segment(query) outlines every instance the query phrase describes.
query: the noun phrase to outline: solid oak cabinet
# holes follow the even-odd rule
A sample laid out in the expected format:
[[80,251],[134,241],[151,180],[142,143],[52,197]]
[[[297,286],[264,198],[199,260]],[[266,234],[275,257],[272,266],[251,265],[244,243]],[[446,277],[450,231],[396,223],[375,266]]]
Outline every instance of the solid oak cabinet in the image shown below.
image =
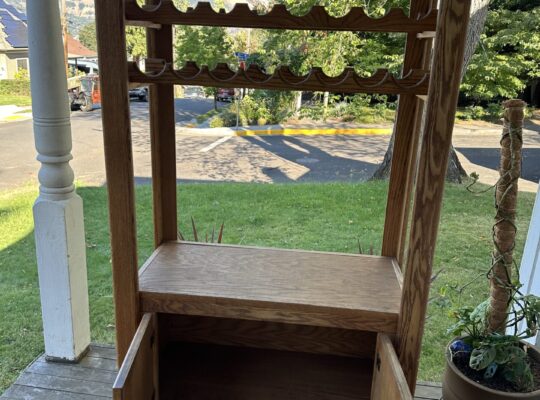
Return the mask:
[[[262,14],[241,3],[228,12],[216,11],[206,2],[181,12],[171,0],[95,0],[102,100],[102,112],[110,221],[117,346],[120,369],[113,388],[114,400],[278,400],[345,399],[410,400],[414,393],[447,165],[459,89],[470,0],[442,0],[437,10],[437,0],[411,0],[409,10],[392,9],[382,18],[373,18],[361,8],[354,7],[344,16],[333,16],[317,5],[304,15],[293,15],[281,4]],[[178,242],[176,155],[174,85],[199,85],[220,88],[252,88],[270,90],[324,91],[343,94],[380,93],[400,96],[395,123],[393,155],[380,257],[374,256]],[[382,68],[366,78],[348,67],[338,76],[328,76],[316,65],[304,76],[297,76],[285,65],[268,75],[262,66],[253,65],[235,70],[222,63],[213,69],[189,61],[179,70],[173,52],[173,25],[189,25],[273,29],[404,33],[406,40],[402,71],[399,75]],[[128,88],[140,85],[149,85],[150,124],[148,134],[151,146],[155,252],[138,271],[133,155]],[[126,58],[126,29],[128,25],[146,28],[148,57],[145,72]]]
[[[280,325],[201,317],[183,317],[174,315],[146,313],[143,317],[113,386],[113,400],[196,399],[200,400],[211,399],[233,400],[252,399],[336,399],[413,400],[392,343],[386,334],[374,334],[357,331],[344,331],[330,328],[310,328],[290,326],[283,330]],[[372,345],[376,342],[376,351],[371,354]]]
[[[161,399],[369,399],[370,395],[378,332],[396,333],[401,293],[401,273],[394,259],[386,257],[244,247],[181,242],[166,242],[157,249],[140,271],[139,282],[141,308],[145,313],[125,358],[114,387],[115,396],[119,399],[153,399],[159,393]],[[378,296],[380,286],[386,286],[386,296]]]

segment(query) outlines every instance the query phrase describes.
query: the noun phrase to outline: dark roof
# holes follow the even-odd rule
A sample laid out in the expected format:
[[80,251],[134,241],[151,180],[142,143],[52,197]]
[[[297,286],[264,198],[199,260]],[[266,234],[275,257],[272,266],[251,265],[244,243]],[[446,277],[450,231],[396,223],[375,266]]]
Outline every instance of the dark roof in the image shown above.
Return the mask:
[[6,3],[5,0],[0,0],[0,22],[1,26],[0,27],[5,33],[7,42],[14,48],[28,48],[27,22],[27,18],[25,14],[19,11],[13,6]]

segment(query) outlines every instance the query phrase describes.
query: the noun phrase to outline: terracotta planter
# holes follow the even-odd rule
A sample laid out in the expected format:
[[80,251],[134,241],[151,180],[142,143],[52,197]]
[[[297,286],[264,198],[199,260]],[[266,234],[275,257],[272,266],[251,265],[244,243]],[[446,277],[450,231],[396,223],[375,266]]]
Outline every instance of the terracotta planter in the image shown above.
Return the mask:
[[[493,390],[477,383],[465,376],[454,364],[451,360],[449,346],[447,346],[446,355],[446,368],[443,379],[443,400],[496,400],[515,399],[540,400],[540,390],[528,393],[510,393]],[[540,353],[537,348],[527,344],[530,356],[540,360]]]

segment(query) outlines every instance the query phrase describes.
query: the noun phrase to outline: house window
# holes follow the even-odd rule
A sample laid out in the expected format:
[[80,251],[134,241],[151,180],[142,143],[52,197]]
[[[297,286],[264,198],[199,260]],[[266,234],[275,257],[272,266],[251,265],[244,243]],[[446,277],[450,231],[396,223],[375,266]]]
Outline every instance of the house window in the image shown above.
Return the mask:
[[17,71],[25,70],[27,71],[29,70],[28,63],[28,58],[18,58],[20,59],[16,59],[17,65]]

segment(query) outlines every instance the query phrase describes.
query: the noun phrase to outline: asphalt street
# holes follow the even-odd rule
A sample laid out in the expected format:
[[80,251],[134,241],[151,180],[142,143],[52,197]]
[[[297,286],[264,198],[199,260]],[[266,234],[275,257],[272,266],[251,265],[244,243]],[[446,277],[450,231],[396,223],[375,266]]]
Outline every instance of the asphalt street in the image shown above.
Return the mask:
[[[345,135],[323,136],[271,136],[229,137],[177,135],[177,175],[180,181],[210,182],[223,181],[246,182],[355,182],[367,179],[382,159],[388,144],[389,136],[353,136]],[[0,190],[17,187],[26,183],[36,184],[39,164],[35,159],[36,153],[33,140],[32,121],[27,121],[0,124]],[[100,109],[90,113],[74,112],[72,116],[73,156],[72,166],[77,180],[84,185],[101,186],[105,184],[105,174]],[[489,182],[497,179],[497,170],[499,162],[499,149],[500,127],[494,125],[460,126],[456,129],[454,143],[468,172],[476,171]],[[137,184],[149,183],[151,174],[150,145],[147,103],[132,102],[132,125],[134,170]],[[533,126],[531,130],[526,130],[524,136],[523,174],[525,190],[535,190],[540,177],[540,130]],[[198,115],[209,111],[213,106],[212,100],[196,98],[176,100],[176,119],[179,124],[186,123]]]

